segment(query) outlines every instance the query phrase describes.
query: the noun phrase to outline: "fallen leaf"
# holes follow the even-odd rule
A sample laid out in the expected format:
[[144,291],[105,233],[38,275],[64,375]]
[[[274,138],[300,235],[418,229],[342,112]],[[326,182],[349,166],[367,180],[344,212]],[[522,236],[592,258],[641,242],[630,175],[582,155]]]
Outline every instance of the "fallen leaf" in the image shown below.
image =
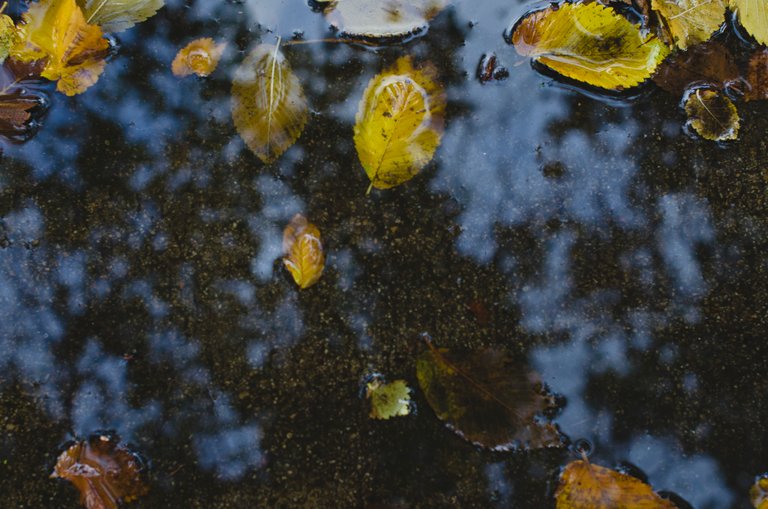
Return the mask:
[[285,256],[283,260],[284,264],[291,274],[295,282],[301,289],[305,289],[315,284],[319,279],[323,272],[325,260],[321,241],[320,232],[317,227],[300,214],[296,214],[284,231],[283,242],[283,249]]
[[563,438],[555,425],[547,420],[544,415],[557,408],[555,398],[542,383],[537,374],[501,350],[490,348],[465,355],[460,355],[443,348],[438,348],[427,340],[428,349],[417,359],[416,365],[418,381],[428,403],[438,417],[463,438],[477,445],[494,450],[531,449],[563,446]]
[[710,41],[690,47],[687,51],[675,53],[661,63],[653,77],[653,81],[659,86],[670,93],[680,96],[692,86],[710,85],[716,88],[723,89],[730,83],[739,79],[741,73],[735,62],[735,57],[723,44],[717,41]]
[[440,142],[444,126],[445,95],[441,87],[436,81],[436,71],[429,63],[416,70],[409,57],[401,57],[393,66],[371,79],[359,104],[354,131],[354,142],[361,163],[371,181],[370,187],[385,189],[393,187],[411,179],[431,160]]
[[373,419],[386,420],[398,416],[405,416],[410,414],[412,409],[412,401],[410,395],[411,390],[404,380],[398,380],[388,383],[380,376],[373,376],[366,384],[366,399],[370,400],[371,408],[369,417]]
[[684,108],[688,116],[687,124],[704,139],[715,141],[737,140],[740,120],[736,108],[729,98],[716,89],[698,87],[689,90],[683,98]]
[[651,487],[636,478],[598,465],[594,465],[585,460],[577,460],[568,464],[561,473],[558,487],[555,493],[556,503],[556,509],[677,509],[671,501],[662,498],[653,491]]
[[81,494],[81,503],[88,509],[117,509],[122,502],[131,502],[149,491],[144,478],[143,463],[140,458],[123,444],[119,444],[119,436],[108,433],[96,433],[85,440],[79,441],[70,446],[59,456],[51,477],[64,479],[72,483]]
[[657,12],[660,17],[661,25],[670,36],[674,45],[682,49],[708,40],[721,26],[725,21],[726,6],[723,0],[651,0],[652,9]]
[[57,90],[70,96],[81,93],[94,84],[103,70],[110,43],[105,39],[99,26],[87,24],[82,12],[74,0],[44,0],[33,4],[23,16],[24,24],[20,27],[21,41],[12,48],[11,55],[22,61],[46,60],[42,76],[53,81],[57,81]]
[[19,62],[9,58],[5,60],[0,68],[0,135],[14,142],[24,142],[33,136],[39,127],[39,122],[47,111],[50,104],[48,96],[40,85],[41,79],[39,75],[41,68],[32,64]]
[[195,74],[201,77],[205,77],[211,74],[215,70],[222,55],[227,46],[224,42],[216,44],[212,38],[201,38],[193,41],[188,44],[178,52],[172,63],[172,70],[173,74],[179,77],[183,77]]
[[11,48],[16,42],[18,37],[18,33],[15,25],[13,21],[9,16],[2,14],[7,4],[4,3],[0,8],[0,63],[1,65],[9,54]]
[[759,43],[764,45],[768,45],[768,7],[765,0],[729,0],[729,7],[736,15],[741,26]]
[[752,54],[750,58],[746,75],[747,89],[743,98],[748,101],[755,100],[763,100],[768,99],[768,49],[763,48],[756,51]]
[[288,149],[300,136],[308,119],[309,109],[301,84],[277,46],[269,45],[258,45],[247,57],[237,69],[232,87],[232,115],[237,131],[252,151],[265,163],[273,162]]
[[757,477],[754,483],[750,489],[750,500],[755,509],[768,509],[768,474],[764,474]]
[[331,26],[337,30],[340,37],[359,38],[369,40],[392,39],[405,39],[426,33],[429,21],[447,5],[448,0],[339,0],[332,2],[323,2],[325,15]]
[[499,63],[497,56],[493,53],[490,53],[482,55],[477,71],[477,77],[481,83],[486,83],[490,81],[500,81],[509,77],[509,73],[508,69]]
[[165,0],[77,0],[84,12],[88,23],[99,25],[104,32],[120,32],[132,27],[137,23],[141,22],[155,15],[158,10],[164,6]]
[[584,4],[566,3],[533,12],[519,21],[509,39],[519,54],[530,57],[563,76],[595,86],[611,90],[621,90],[638,85],[651,76],[658,65],[669,53],[667,46],[655,36],[643,34],[641,27],[630,22],[612,9],[596,3]]

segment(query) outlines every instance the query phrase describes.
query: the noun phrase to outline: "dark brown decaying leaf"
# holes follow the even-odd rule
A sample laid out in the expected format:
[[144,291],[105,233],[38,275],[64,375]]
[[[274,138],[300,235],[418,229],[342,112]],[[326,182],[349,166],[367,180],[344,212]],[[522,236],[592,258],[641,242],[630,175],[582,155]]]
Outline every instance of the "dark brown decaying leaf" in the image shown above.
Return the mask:
[[431,341],[427,341],[428,349],[417,359],[417,378],[427,401],[438,417],[463,438],[473,443],[494,450],[534,449],[563,446],[563,438],[556,425],[548,421],[543,415],[557,408],[556,399],[541,382],[537,374],[520,362],[514,360],[504,351],[492,348],[462,355],[432,345]]
[[39,75],[43,67],[37,63],[22,63],[9,58],[0,67],[0,135],[14,142],[20,142],[29,139],[36,131],[40,120],[47,111],[50,102],[48,97],[44,92],[35,89],[35,85],[40,85],[42,80]]
[[748,101],[755,100],[763,100],[768,99],[768,49],[763,48],[756,51],[752,54],[750,58],[746,75],[746,79],[748,86],[743,98]]
[[705,43],[693,46],[686,51],[676,53],[667,58],[658,68],[652,79],[661,88],[675,95],[680,95],[692,86],[709,85],[722,90],[728,83],[737,80],[740,76],[740,71],[731,52],[721,43],[717,41],[709,41]]

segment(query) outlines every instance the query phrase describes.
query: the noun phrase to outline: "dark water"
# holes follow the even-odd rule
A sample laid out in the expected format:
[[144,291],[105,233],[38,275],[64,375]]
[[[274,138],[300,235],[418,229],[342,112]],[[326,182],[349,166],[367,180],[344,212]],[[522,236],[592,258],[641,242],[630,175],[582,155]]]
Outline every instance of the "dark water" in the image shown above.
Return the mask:
[[[0,182],[0,483],[3,507],[78,507],[77,495],[68,484],[47,479],[63,441],[100,429],[113,428],[152,461],[152,490],[134,507],[550,507],[557,468],[574,458],[569,452],[487,453],[465,442],[443,426],[416,390],[417,415],[384,422],[370,420],[359,392],[361,378],[374,371],[415,384],[414,359],[419,332],[428,331],[440,346],[471,349],[500,344],[529,361],[568,403],[556,421],[571,439],[587,438],[594,446],[592,461],[608,466],[627,460],[644,471],[655,489],[675,492],[697,508],[749,507],[747,491],[756,475],[768,469],[766,356],[768,281],[768,162],[765,138],[768,108],[755,102],[742,106],[742,140],[724,147],[691,139],[683,133],[678,98],[653,90],[630,104],[605,103],[559,86],[537,73],[503,41],[502,32],[532,5],[503,0],[459,1],[436,17],[426,37],[377,51],[340,44],[308,44],[285,49],[315,112],[299,142],[274,164],[266,167],[242,144],[229,119],[229,79],[248,48],[300,30],[308,40],[328,36],[327,23],[302,0],[171,1],[156,17],[119,36],[120,49],[95,87],[72,100],[59,94],[38,136],[22,146],[4,145]],[[438,67],[449,98],[446,134],[434,162],[408,184],[366,196],[368,182],[351,141],[354,115],[368,79],[403,53],[431,61]],[[326,272],[314,288],[299,292],[280,264],[282,229],[297,211],[306,214],[323,232],[328,257]],[[230,43],[220,69],[209,80],[177,79],[169,71],[173,55],[190,40],[207,35]],[[481,55],[491,50],[511,70],[508,81],[481,85],[474,76]],[[479,303],[489,312],[483,321],[469,310]]]

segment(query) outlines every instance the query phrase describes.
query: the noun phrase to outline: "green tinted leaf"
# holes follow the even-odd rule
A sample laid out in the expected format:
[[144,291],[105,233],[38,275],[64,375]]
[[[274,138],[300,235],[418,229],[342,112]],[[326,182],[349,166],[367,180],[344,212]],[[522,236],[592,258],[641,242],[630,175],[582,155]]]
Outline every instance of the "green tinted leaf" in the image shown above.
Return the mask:
[[412,406],[410,394],[411,391],[404,380],[396,380],[390,383],[385,383],[383,379],[379,378],[375,378],[366,384],[366,398],[370,400],[371,406],[371,410],[369,416],[373,419],[387,419],[398,416],[404,416],[410,414]]

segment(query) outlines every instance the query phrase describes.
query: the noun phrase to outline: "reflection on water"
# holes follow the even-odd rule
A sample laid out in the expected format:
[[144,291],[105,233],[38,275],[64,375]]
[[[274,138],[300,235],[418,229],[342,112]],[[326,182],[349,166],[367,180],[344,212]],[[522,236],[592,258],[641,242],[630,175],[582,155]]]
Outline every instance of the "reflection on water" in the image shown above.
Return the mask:
[[[460,1],[436,18],[425,38],[376,52],[344,45],[303,45],[285,49],[315,112],[303,137],[273,166],[264,168],[238,137],[229,120],[229,77],[249,46],[300,30],[308,40],[328,36],[325,19],[300,0],[213,2],[170,0],[157,17],[120,36],[120,50],[95,88],[72,100],[57,95],[44,126],[32,142],[6,147],[0,175],[0,431],[0,490],[18,507],[77,507],[73,494],[45,477],[62,440],[113,427],[153,461],[155,484],[143,507],[313,506],[544,507],[551,502],[546,483],[570,453],[486,454],[444,429],[419,394],[417,415],[386,422],[370,422],[358,393],[361,378],[374,370],[415,384],[413,360],[418,333],[428,330],[440,345],[471,349],[497,342],[528,358],[568,404],[556,420],[571,439],[586,438],[596,445],[592,459],[604,465],[628,460],[646,472],[655,488],[677,492],[697,508],[744,507],[751,478],[766,468],[763,392],[768,229],[762,138],[756,134],[725,149],[694,142],[682,135],[674,99],[657,93],[617,107],[550,85],[505,44],[500,34],[528,5]],[[405,51],[437,64],[449,96],[447,131],[434,163],[403,187],[365,197],[367,182],[351,142],[354,113],[367,80]],[[280,264],[283,227],[299,211],[320,227],[327,246],[327,268],[318,286],[298,292]],[[168,67],[178,48],[202,35],[232,42],[217,72],[209,80],[176,79]],[[509,80],[482,85],[474,79],[478,61],[492,51],[510,71]]]

